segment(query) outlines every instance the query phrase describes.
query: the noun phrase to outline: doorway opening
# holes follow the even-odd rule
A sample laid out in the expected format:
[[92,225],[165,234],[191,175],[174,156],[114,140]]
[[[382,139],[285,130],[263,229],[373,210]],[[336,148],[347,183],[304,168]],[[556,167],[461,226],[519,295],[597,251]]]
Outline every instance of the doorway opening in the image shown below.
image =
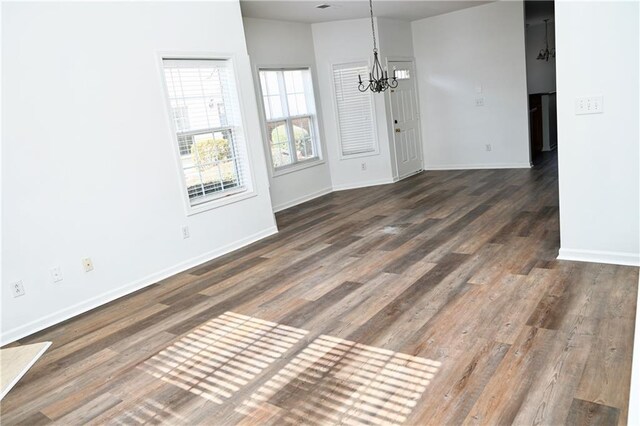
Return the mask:
[[529,105],[530,145],[530,156],[533,166],[538,165],[551,156],[555,157],[557,146],[556,78],[555,35],[554,1],[537,1],[527,0],[525,4],[525,42],[527,85]]

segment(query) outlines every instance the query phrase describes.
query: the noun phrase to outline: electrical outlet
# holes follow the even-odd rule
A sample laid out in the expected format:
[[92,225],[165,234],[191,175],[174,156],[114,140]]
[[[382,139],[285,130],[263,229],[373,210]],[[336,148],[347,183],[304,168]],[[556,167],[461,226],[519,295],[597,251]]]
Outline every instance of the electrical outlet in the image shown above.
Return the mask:
[[190,234],[188,226],[183,226],[182,229],[182,233],[183,239],[188,239],[190,236]]
[[479,97],[475,99],[475,105],[476,107],[480,107],[484,106],[484,99],[483,97]]
[[490,144],[486,144],[486,151],[492,151],[492,145]]
[[575,115],[596,114],[603,113],[603,96],[593,96],[591,97],[579,97],[575,99]]
[[13,297],[17,297],[25,295],[25,289],[22,281],[18,281],[12,284],[12,289]]
[[364,163],[361,163],[361,170],[363,171],[367,170],[367,166],[366,162],[362,162]]
[[61,270],[62,269],[58,266],[55,267],[50,270],[50,272],[51,276],[54,283],[59,282],[63,280],[63,276]]
[[82,259],[82,262],[85,272],[89,272],[93,270],[94,268],[92,261],[92,259],[87,257]]

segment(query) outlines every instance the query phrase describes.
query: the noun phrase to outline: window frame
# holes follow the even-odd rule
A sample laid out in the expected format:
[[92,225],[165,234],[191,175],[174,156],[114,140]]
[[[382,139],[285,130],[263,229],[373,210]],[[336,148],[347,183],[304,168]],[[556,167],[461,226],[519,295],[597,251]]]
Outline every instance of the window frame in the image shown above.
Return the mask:
[[[258,98],[257,101],[261,117],[260,118],[264,144],[268,159],[268,165],[272,178],[284,175],[311,167],[314,167],[325,163],[324,147],[320,135],[319,117],[318,106],[316,96],[316,86],[313,71],[313,66],[304,64],[298,65],[267,65],[264,64],[255,66],[255,80],[257,87]],[[301,70],[308,71],[311,83],[314,111],[312,114],[293,115],[287,115],[274,119],[267,119],[264,103],[264,99],[265,95],[262,87],[260,75],[260,71],[294,71]],[[270,140],[267,128],[268,124],[272,123],[285,121],[288,135],[289,149],[295,152],[293,133],[293,126],[292,121],[301,118],[309,118],[311,125],[311,135],[318,156],[306,160],[298,161],[296,156],[295,161],[290,164],[278,167],[274,166],[273,156],[271,150]],[[284,79],[279,77],[279,87],[284,89]],[[287,103],[287,114],[288,114],[288,100],[284,91],[285,99]]]
[[[248,132],[245,103],[239,72],[239,67],[244,65],[249,66],[248,56],[244,58],[232,53],[168,51],[155,51],[158,76],[162,91],[161,95],[165,105],[165,117],[171,135],[169,139],[175,162],[176,169],[179,179],[185,213],[187,217],[251,198],[258,195],[256,187],[251,148],[248,138]],[[190,60],[195,61],[204,60],[228,61],[231,67],[231,74],[234,83],[239,113],[239,125],[199,130],[194,132],[179,131],[176,125],[165,75],[164,60],[173,60]],[[189,193],[180,150],[179,134],[190,133],[201,134],[229,130],[233,133],[238,131],[241,136],[242,146],[236,145],[235,149],[243,152],[242,158],[245,182],[245,188],[236,191],[232,190],[204,197],[202,201],[196,204],[192,204]]]
[[372,117],[372,122],[374,142],[374,150],[366,152],[354,154],[343,154],[342,139],[340,129],[340,119],[337,94],[335,90],[334,73],[336,66],[341,66],[353,64],[362,64],[369,70],[372,66],[370,58],[364,59],[359,59],[345,59],[332,62],[328,65],[329,80],[331,89],[332,103],[336,124],[336,135],[338,142],[336,149],[339,160],[343,161],[360,158],[380,155],[379,131],[378,131],[376,99],[371,91],[366,92],[370,98]]

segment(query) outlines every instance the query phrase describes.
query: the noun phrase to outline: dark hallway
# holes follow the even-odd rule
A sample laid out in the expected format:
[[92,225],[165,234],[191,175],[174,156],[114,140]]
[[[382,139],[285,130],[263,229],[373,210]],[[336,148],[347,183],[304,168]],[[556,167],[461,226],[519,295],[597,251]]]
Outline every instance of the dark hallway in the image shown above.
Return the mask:
[[527,84],[529,100],[529,115],[531,162],[535,165],[539,164],[546,157],[542,154],[556,150],[557,144],[556,82],[554,7],[554,1],[525,1],[525,29]]

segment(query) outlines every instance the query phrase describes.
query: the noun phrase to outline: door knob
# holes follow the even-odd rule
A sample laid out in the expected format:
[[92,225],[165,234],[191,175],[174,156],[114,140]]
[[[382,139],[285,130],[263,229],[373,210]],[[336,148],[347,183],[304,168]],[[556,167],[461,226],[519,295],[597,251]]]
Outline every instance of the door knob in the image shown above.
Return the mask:
[[396,133],[400,133],[401,131],[401,129],[397,128],[395,130]]

